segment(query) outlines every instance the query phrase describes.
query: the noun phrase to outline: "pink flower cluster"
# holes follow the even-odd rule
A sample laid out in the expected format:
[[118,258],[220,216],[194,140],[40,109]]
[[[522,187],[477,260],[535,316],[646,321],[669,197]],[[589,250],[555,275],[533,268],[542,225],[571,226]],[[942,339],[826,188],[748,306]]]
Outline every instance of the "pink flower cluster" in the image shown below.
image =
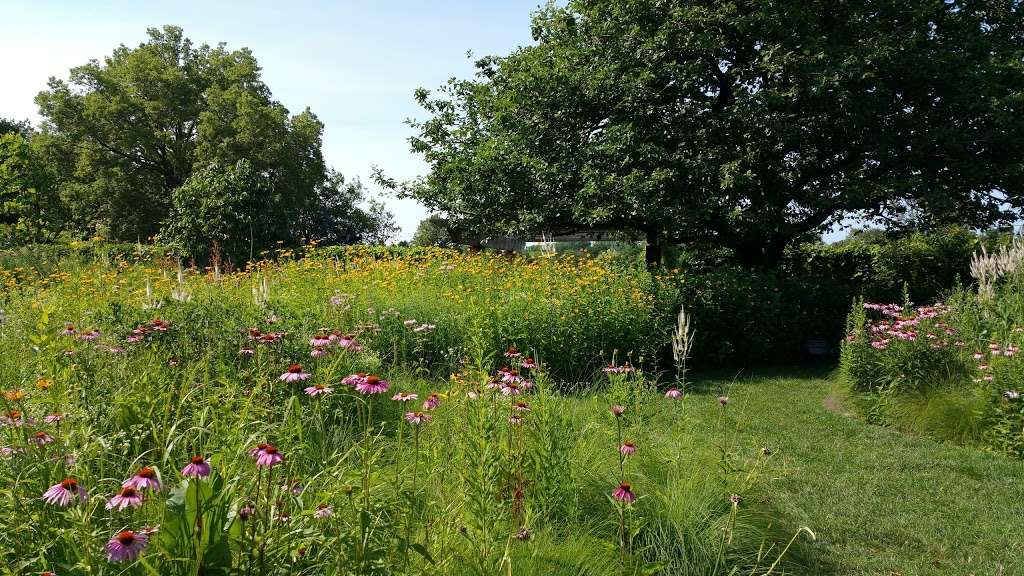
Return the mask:
[[[929,307],[920,307],[906,315],[900,306],[893,304],[880,304],[864,303],[864,309],[877,311],[888,318],[870,322],[867,327],[870,338],[870,345],[874,348],[880,350],[886,350],[894,340],[914,342],[918,340],[922,321],[939,317],[947,312],[947,308],[941,304]],[[933,348],[944,348],[948,343],[933,332],[926,332],[925,337],[930,341]],[[934,327],[948,336],[956,336],[956,330],[941,322],[935,322]],[[854,342],[857,334],[851,334],[847,336],[847,342]]]

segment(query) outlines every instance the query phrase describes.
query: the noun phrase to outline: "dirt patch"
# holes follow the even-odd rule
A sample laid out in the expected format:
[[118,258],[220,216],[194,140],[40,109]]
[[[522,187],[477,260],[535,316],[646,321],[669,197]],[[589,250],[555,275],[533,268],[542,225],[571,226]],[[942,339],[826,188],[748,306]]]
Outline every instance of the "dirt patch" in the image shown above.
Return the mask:
[[822,404],[825,409],[838,414],[847,415],[850,413],[844,407],[842,398],[837,393],[830,393],[822,399]]

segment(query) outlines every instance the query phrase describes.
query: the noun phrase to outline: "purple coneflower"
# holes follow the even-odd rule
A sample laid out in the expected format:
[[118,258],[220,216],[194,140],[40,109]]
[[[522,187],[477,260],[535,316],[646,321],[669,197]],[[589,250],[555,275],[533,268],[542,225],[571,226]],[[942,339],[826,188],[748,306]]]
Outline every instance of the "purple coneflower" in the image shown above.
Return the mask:
[[727,405],[729,401],[729,397],[726,395],[719,395],[718,400],[719,404],[723,407]]
[[138,490],[150,489],[154,491],[161,491],[161,485],[156,472],[152,467],[141,467],[138,472],[132,477],[122,483],[122,487],[128,488],[129,487]]
[[72,336],[78,333],[74,325],[75,324],[67,323],[66,322],[64,330],[61,331],[60,334],[66,336]]
[[24,415],[18,410],[10,410],[6,415],[0,416],[0,423],[5,425],[18,427],[23,425],[25,421]]
[[517,411],[530,411],[530,408],[527,402],[523,401],[517,401],[513,404],[512,408]]
[[144,533],[137,533],[130,530],[125,530],[112,537],[107,543],[106,548],[108,560],[115,563],[126,561],[134,561],[143,550],[147,547],[148,541],[148,536]]
[[625,407],[618,405],[612,405],[609,409],[612,414],[617,417],[621,417],[625,411]]
[[192,457],[189,464],[181,470],[182,476],[186,477],[203,478],[208,477],[211,472],[211,467],[200,454]]
[[327,387],[323,384],[317,384],[312,386],[306,387],[304,390],[307,395],[311,396],[324,395],[328,395],[333,393],[333,388]]
[[320,519],[331,517],[333,514],[333,507],[327,504],[321,504],[317,506],[314,517]]
[[521,425],[524,420],[523,416],[519,414],[514,414],[509,417],[508,421],[512,425]]
[[612,496],[618,500],[627,503],[631,503],[636,500],[636,496],[631,488],[631,484],[627,482],[623,482],[612,492]]
[[521,368],[526,369],[533,369],[537,367],[537,365],[532,357],[528,357],[520,364]]
[[671,388],[665,392],[665,397],[668,398],[675,399],[683,396],[682,391],[676,388]]
[[314,346],[310,353],[311,357],[317,358],[325,356],[329,353],[324,346]]
[[80,334],[79,339],[86,341],[92,341],[98,339],[100,336],[100,331],[97,329],[91,329]]
[[1003,394],[1004,398],[1008,400],[1016,400],[1021,397],[1021,393],[1015,390],[1006,390]]
[[403,322],[404,326],[408,328],[412,328],[417,325],[417,321],[414,319],[408,319]]
[[984,358],[984,354],[981,352],[976,351],[973,355],[974,360],[980,360]]
[[311,377],[311,375],[303,370],[300,364],[294,363],[289,366],[286,372],[282,373],[279,379],[282,381],[290,383],[299,381],[303,381]]
[[66,478],[61,482],[50,487],[43,495],[43,499],[49,504],[65,507],[71,504],[76,495],[82,501],[87,500],[88,496],[86,490],[79,485],[77,480],[73,478]]
[[440,403],[439,396],[435,393],[431,393],[428,397],[423,404],[423,410],[432,410],[438,407]]
[[52,436],[43,431],[38,431],[29,438],[28,441],[30,443],[37,446],[42,446],[53,442],[54,440]]
[[631,441],[626,440],[620,447],[619,452],[623,455],[627,456],[632,455],[636,452],[636,448],[635,444]]
[[275,446],[268,443],[256,456],[256,466],[259,467],[271,468],[283,462],[283,457]]
[[418,395],[414,393],[398,392],[391,399],[395,401],[399,401],[403,402],[416,400],[418,399]]
[[143,497],[141,493],[133,487],[123,487],[119,493],[111,498],[106,504],[106,509],[115,509],[122,510],[129,507],[136,508],[140,507],[143,501]]
[[355,385],[355,389],[362,394],[378,394],[386,392],[389,387],[389,383],[375,375],[371,375]]
[[247,345],[243,345],[239,350],[239,355],[251,356],[255,354],[255,350],[251,347]]
[[269,444],[265,443],[261,443],[247,451],[248,455],[253,458],[257,458]]
[[407,422],[414,425],[418,425],[423,423],[427,423],[431,421],[432,416],[423,412],[415,411],[417,412],[408,412],[404,415]]
[[523,355],[517,350],[515,346],[510,346],[504,354],[505,358],[518,358]]
[[366,380],[368,375],[362,371],[358,373],[352,374],[346,377],[341,381],[342,385],[350,386],[354,387],[358,385]]
[[521,382],[523,379],[517,370],[513,369],[509,369],[502,372],[501,377],[504,382]]
[[250,504],[246,504],[245,506],[238,510],[238,516],[243,522],[248,520],[255,512],[255,508]]
[[313,336],[309,341],[311,346],[316,347],[321,347],[329,345],[331,342],[330,335],[321,333]]
[[511,396],[518,395],[522,392],[518,383],[514,381],[508,381],[502,386],[501,390],[502,394],[506,396]]

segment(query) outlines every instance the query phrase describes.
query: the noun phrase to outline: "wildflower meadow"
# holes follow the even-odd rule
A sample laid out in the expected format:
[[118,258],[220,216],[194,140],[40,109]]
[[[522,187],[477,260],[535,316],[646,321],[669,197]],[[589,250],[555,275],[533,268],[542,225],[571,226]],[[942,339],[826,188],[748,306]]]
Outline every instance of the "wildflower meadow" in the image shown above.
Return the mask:
[[642,372],[643,355],[652,345],[650,285],[638,277],[614,276],[598,261],[576,258],[526,260],[437,250],[380,258],[353,250],[328,258],[314,251],[304,259],[281,254],[246,271],[194,270],[166,261],[65,262],[57,273],[9,272],[0,338],[3,390],[0,553],[10,573],[103,574],[642,574],[779,573],[793,542],[809,540],[800,527],[773,521],[771,511],[759,503],[773,466],[770,451],[734,441],[727,397],[699,399],[717,406],[714,441],[696,439],[683,381]]

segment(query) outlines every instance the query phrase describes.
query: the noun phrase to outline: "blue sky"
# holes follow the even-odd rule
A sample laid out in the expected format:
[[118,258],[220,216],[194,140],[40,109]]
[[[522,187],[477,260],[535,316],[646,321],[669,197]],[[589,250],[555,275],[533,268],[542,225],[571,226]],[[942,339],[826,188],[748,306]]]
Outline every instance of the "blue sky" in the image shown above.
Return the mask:
[[[276,98],[295,113],[309,106],[325,124],[324,151],[329,163],[348,177],[360,177],[374,195],[380,192],[368,181],[372,165],[380,165],[388,175],[404,181],[426,171],[422,160],[410,153],[406,140],[412,131],[402,122],[407,118],[424,116],[412,97],[416,87],[436,88],[452,76],[467,77],[473,73],[472,62],[466,55],[504,54],[530,41],[529,15],[543,0],[347,1],[310,0],[227,2],[180,0],[169,2],[50,0],[1,0],[0,5],[0,49],[5,56],[0,70],[4,85],[0,92],[0,116],[39,121],[33,99],[51,75],[66,78],[69,68],[110,54],[117,45],[135,46],[146,38],[145,29],[170,24],[179,25],[195,43],[227,42],[228,48],[250,47],[263,69],[263,76]],[[403,230],[400,237],[409,238],[426,211],[413,201],[384,198]]]

